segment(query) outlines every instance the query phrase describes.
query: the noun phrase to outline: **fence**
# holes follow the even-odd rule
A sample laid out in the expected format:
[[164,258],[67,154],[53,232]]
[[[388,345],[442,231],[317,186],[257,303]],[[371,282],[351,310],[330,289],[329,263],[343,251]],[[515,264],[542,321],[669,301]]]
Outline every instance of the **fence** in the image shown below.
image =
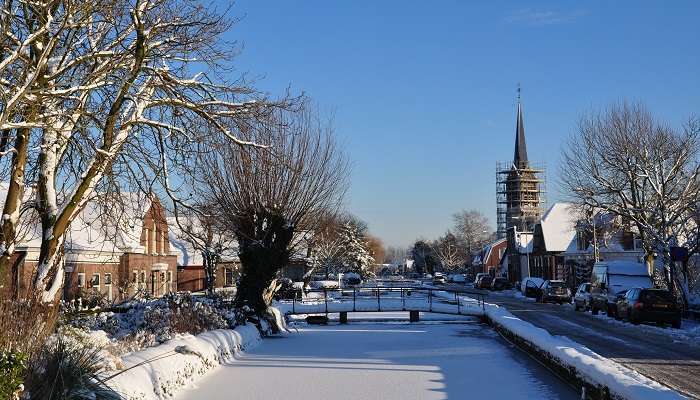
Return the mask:
[[297,291],[291,300],[291,314],[351,312],[413,311],[418,311],[465,315],[482,315],[484,310],[484,294],[479,292],[466,290],[449,290],[418,287],[395,287],[384,286],[376,287],[338,288],[314,289],[305,291],[303,296],[301,291]]

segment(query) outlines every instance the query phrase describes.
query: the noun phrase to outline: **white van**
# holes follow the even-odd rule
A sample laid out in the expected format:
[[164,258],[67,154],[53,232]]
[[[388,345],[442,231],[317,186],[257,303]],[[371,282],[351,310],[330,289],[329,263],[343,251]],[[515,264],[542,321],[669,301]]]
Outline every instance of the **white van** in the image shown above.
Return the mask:
[[591,310],[594,315],[600,311],[604,311],[610,316],[614,315],[616,308],[616,297],[621,293],[633,288],[649,288],[653,287],[653,283],[648,271],[646,264],[629,261],[601,261],[594,264],[591,277]]

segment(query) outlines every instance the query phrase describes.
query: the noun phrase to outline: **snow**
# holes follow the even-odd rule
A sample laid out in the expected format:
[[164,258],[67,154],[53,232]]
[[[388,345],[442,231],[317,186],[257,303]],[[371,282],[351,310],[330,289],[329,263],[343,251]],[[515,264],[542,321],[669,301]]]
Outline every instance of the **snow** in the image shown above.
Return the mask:
[[[109,386],[129,400],[158,400],[171,398],[184,387],[198,379],[211,369],[221,364],[231,362],[240,351],[253,349],[260,340],[260,334],[255,326],[250,324],[231,330],[224,329],[206,332],[198,335],[181,335],[161,345],[130,354],[122,357],[123,373],[106,379]],[[155,360],[139,366],[135,366],[147,360]]]
[[[578,395],[524,355],[506,344],[494,331],[474,322],[457,322],[449,324],[437,323],[400,324],[360,323],[320,327],[304,326],[296,333],[265,342],[260,346],[237,357],[235,361],[225,364],[179,395],[177,400],[205,399],[212,400],[237,398],[249,400],[267,399],[342,400],[347,399],[420,400],[477,398],[512,399],[577,399]],[[497,381],[509,382],[498,386]]]
[[612,393],[627,399],[643,400],[650,399],[658,400],[663,399],[683,399],[684,397],[668,388],[622,365],[601,356],[582,345],[562,336],[553,336],[548,332],[516,317],[504,308],[496,305],[487,305],[486,312],[495,325],[498,325],[533,344],[566,366],[574,367],[578,373],[591,382],[608,387]]
[[566,251],[570,243],[576,238],[576,229],[575,229],[577,218],[572,205],[568,203],[554,203],[543,217],[540,223],[545,244],[546,250],[550,252],[561,252]]
[[623,275],[632,275],[637,276],[644,275],[648,275],[648,270],[646,265],[642,263],[625,261],[607,261],[595,263],[595,266],[607,266],[608,270],[608,274]]

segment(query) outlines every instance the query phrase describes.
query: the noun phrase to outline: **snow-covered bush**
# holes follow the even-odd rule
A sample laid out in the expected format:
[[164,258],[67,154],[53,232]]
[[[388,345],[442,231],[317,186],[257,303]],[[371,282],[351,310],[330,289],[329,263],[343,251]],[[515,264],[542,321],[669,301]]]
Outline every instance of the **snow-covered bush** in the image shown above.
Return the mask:
[[209,330],[235,327],[237,324],[235,312],[225,306],[224,298],[198,298],[186,293],[168,294],[161,298],[152,300],[140,299],[121,306],[118,312],[78,311],[81,308],[64,305],[63,324],[75,330],[66,330],[72,337],[79,336],[79,331],[95,340],[100,334],[94,332],[103,332],[105,339],[114,343],[102,343],[99,347],[106,348],[113,356],[119,356],[164,342],[181,333],[197,334]]

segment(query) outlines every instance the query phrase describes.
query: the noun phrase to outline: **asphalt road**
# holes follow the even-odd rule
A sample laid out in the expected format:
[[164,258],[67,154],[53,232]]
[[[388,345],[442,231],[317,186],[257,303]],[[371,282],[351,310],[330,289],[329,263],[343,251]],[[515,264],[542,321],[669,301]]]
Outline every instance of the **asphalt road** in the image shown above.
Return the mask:
[[[542,304],[505,295],[493,295],[487,296],[487,302],[502,305],[516,316],[548,331],[554,335],[566,336],[605,357],[612,359],[692,398],[700,398],[700,342],[692,340],[685,340],[651,329],[626,323],[612,323],[600,317],[594,317],[588,312],[576,312],[571,305]],[[445,285],[447,289],[453,285]]]

